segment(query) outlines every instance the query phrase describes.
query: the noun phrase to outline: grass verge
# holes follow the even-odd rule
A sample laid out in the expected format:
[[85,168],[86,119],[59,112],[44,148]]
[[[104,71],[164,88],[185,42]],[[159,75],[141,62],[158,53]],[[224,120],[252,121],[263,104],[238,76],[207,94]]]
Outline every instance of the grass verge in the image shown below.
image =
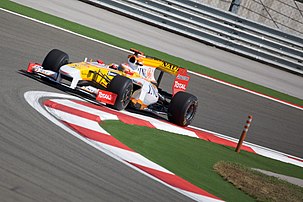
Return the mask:
[[80,34],[102,41],[106,42],[125,49],[128,49],[132,47],[140,50],[144,52],[148,55],[152,55],[156,57],[161,58],[168,61],[187,68],[192,71],[207,75],[251,90],[262,93],[266,95],[280,99],[303,107],[303,100],[288,95],[265,87],[260,85],[255,84],[229,75],[213,70],[204,66],[193,63],[180,58],[175,57],[159,51],[131,42],[124,40],[94,29],[75,23],[71,22],[55,16],[47,14],[25,6],[12,2],[8,0],[0,0],[0,7],[32,18],[40,20],[47,23],[55,25]]
[[242,151],[240,154],[234,152],[234,148],[227,147],[198,139],[162,131],[155,129],[132,125],[128,125],[117,121],[107,121],[102,123],[102,127],[116,138],[147,158],[173,172],[179,176],[224,200],[231,201],[254,201],[254,199],[226,181],[214,171],[213,166],[220,161],[227,161],[241,164],[251,168],[256,168],[303,179],[303,175],[302,168],[289,164],[284,163],[277,161],[251,153]]
[[292,184],[274,177],[268,176],[262,173],[237,163],[235,163],[220,161],[214,165],[214,170],[220,174],[224,179],[232,184],[237,188],[241,190],[254,198],[258,201],[271,201],[282,202],[286,201],[291,202],[291,201],[296,202],[303,201],[303,188]]

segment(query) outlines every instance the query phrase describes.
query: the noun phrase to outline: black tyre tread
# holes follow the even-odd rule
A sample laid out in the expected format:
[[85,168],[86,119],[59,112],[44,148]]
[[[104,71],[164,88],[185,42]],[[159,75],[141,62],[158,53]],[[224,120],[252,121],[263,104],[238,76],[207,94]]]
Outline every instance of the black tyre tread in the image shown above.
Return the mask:
[[133,85],[132,81],[128,78],[118,75],[113,78],[113,79],[110,83],[107,90],[109,91],[117,94],[117,96],[115,104],[112,106],[114,109],[121,110],[125,109],[129,103],[131,94],[129,96],[127,103],[123,103],[123,97],[125,93],[126,93],[128,89],[132,91],[133,89]]
[[176,94],[173,97],[169,106],[168,113],[168,119],[169,121],[181,126],[186,126],[190,124],[192,120],[186,120],[185,117],[185,112],[186,114],[188,108],[193,104],[197,105],[198,100],[197,97],[191,94],[186,92],[181,91]]
[[58,72],[60,67],[66,64],[68,64],[69,60],[69,55],[64,52],[60,50],[56,49],[52,49],[46,56],[42,64],[43,68],[47,70],[51,70],[57,72]]

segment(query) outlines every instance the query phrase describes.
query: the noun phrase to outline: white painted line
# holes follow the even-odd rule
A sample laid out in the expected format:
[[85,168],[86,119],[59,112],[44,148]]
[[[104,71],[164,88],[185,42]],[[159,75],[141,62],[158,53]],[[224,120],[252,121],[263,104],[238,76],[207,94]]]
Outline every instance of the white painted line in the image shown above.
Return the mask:
[[[225,82],[211,77],[190,71],[188,72],[190,73],[200,77],[225,85],[244,91],[273,101],[292,107],[301,110],[303,110],[303,106],[298,106],[294,104],[283,101],[276,98],[271,97],[254,91]],[[88,37],[69,30],[41,21],[36,19],[13,12],[6,9],[0,8],[0,10],[4,11],[29,20],[57,29],[86,39],[114,48],[125,52],[131,53],[131,51],[115,46],[111,44],[107,43]]]

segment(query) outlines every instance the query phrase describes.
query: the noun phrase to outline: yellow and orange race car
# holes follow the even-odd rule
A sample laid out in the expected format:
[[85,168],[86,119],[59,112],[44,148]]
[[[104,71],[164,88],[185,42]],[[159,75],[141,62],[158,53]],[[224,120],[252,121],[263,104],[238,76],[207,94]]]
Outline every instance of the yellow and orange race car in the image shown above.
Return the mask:
[[[46,56],[42,64],[34,63],[29,63],[27,70],[27,74],[62,85],[77,92],[84,93],[99,103],[103,103],[117,110],[123,110],[128,106],[140,110],[148,111],[159,114],[167,114],[168,120],[180,126],[186,126],[190,124],[194,117],[197,109],[198,103],[197,97],[185,91],[190,78],[186,69],[159,59],[152,57],[146,56],[141,52],[135,49],[130,49],[132,54],[128,56],[127,61],[121,64],[104,64],[102,60],[92,61],[86,59],[82,62],[70,63],[68,54],[58,49],[52,49]],[[175,76],[172,88],[172,93],[165,92],[159,86],[165,72]],[[155,70],[160,72],[155,79]]]

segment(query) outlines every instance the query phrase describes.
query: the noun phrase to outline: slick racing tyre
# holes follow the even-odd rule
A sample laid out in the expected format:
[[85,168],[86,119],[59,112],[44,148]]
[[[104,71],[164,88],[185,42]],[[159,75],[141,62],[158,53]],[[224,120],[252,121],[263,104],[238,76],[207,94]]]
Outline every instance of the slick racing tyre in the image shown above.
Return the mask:
[[64,52],[57,49],[54,49],[50,51],[45,58],[42,64],[42,67],[47,70],[51,70],[55,72],[58,72],[61,66],[68,64],[69,60],[69,55]]
[[112,106],[114,109],[121,110],[125,109],[127,106],[129,104],[133,89],[133,85],[132,81],[128,78],[118,75],[114,77],[110,83],[107,90],[116,94],[117,94],[117,96],[115,104]]
[[196,113],[198,102],[197,97],[193,95],[186,92],[180,92],[176,93],[172,99],[168,109],[168,120],[171,122],[181,126],[186,126],[190,124],[194,117]]

